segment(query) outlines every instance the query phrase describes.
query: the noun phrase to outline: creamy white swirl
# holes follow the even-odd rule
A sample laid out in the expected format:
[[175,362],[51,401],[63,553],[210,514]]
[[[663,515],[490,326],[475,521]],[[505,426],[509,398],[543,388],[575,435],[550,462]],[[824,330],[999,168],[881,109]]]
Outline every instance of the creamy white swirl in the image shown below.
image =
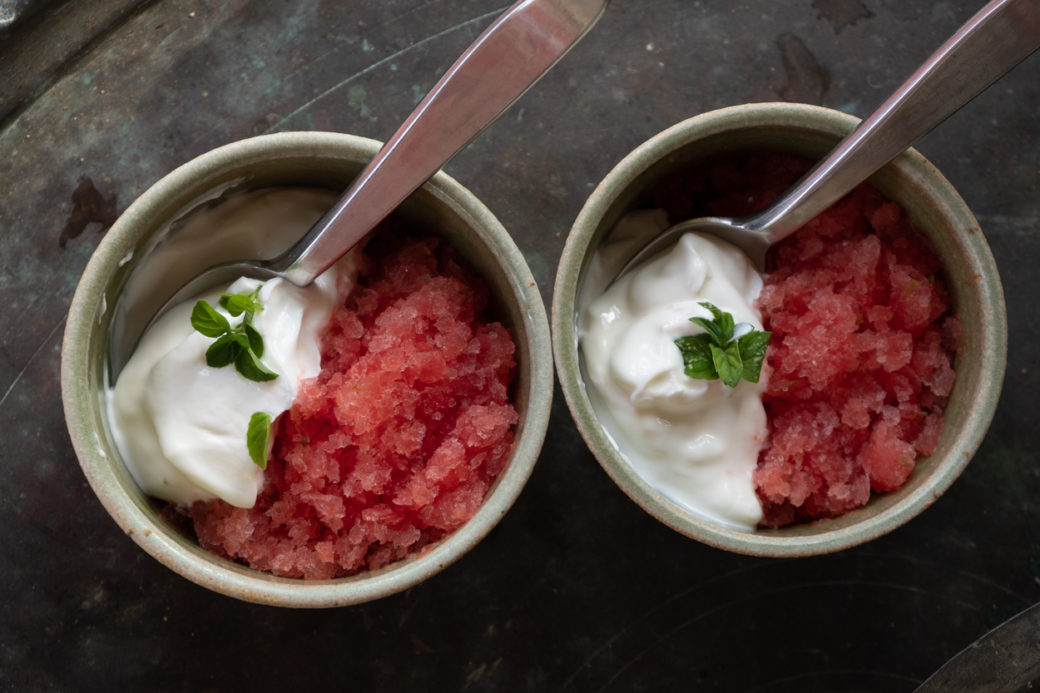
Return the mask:
[[766,432],[766,419],[761,397],[768,376],[764,369],[758,385],[743,380],[733,389],[718,380],[699,380],[685,376],[681,354],[673,342],[679,337],[704,331],[688,319],[694,315],[711,319],[711,314],[699,303],[706,301],[733,315],[735,321],[762,329],[760,316],[754,305],[763,281],[741,250],[708,235],[686,234],[673,248],[627,273],[581,311],[579,325],[580,343],[590,399],[623,454],[640,476],[668,498],[711,519],[742,528],[752,528],[762,519],[761,507],[754,490],[752,476]]

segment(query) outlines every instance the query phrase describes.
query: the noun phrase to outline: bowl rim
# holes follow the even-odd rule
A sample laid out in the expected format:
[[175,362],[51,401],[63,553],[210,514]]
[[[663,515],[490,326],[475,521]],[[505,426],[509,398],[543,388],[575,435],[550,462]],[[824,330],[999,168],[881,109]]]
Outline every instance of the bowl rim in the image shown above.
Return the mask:
[[547,430],[554,388],[550,332],[542,296],[522,254],[498,219],[475,195],[441,170],[422,187],[466,217],[497,260],[505,277],[512,283],[512,296],[503,298],[518,304],[529,355],[529,386],[522,431],[518,432],[511,457],[476,513],[466,524],[420,552],[380,569],[348,577],[320,580],[281,578],[243,567],[199,549],[191,552],[171,536],[175,529],[154,521],[120,486],[113,461],[105,455],[93,423],[88,356],[92,325],[102,307],[104,287],[140,235],[134,232],[152,223],[147,220],[169,200],[225,171],[282,158],[312,157],[345,161],[367,161],[381,148],[378,141],[350,134],[314,131],[266,134],[233,142],[199,155],[159,179],[129,206],[106,233],[86,265],[71,301],[62,346],[60,381],[66,424],[79,464],[99,500],[121,529],[149,554],[180,575],[210,590],[245,601],[278,606],[316,608],[356,604],[384,597],[409,588],[448,567],[488,534],[515,502],[534,468]]
[[[967,419],[971,424],[959,432],[945,463],[935,468],[926,481],[900,501],[853,525],[809,534],[793,534],[780,529],[746,531],[727,527],[688,512],[646,483],[623,458],[597,421],[581,377],[575,310],[579,278],[586,253],[605,215],[618,197],[653,166],[686,145],[716,135],[761,127],[791,127],[838,139],[849,133],[860,121],[856,117],[824,107],[790,103],[757,103],[732,106],[704,113],[680,122],[647,139],[614,166],[592,192],[578,215],[565,242],[555,282],[551,315],[555,363],[564,398],[580,433],[597,461],[625,494],[655,518],[683,534],[715,547],[752,556],[783,557],[815,555],[842,550],[871,540],[897,528],[934,502],[958,477],[980,445],[995,412],[1006,366],[1007,326],[1003,292],[991,252],[982,233],[972,233],[967,241],[979,268],[978,288],[992,309],[987,313],[992,321],[982,337],[980,389],[973,391]],[[883,168],[924,178],[952,215],[967,229],[978,231],[978,223],[953,186],[917,150],[909,149]],[[812,524],[823,527],[826,520]]]

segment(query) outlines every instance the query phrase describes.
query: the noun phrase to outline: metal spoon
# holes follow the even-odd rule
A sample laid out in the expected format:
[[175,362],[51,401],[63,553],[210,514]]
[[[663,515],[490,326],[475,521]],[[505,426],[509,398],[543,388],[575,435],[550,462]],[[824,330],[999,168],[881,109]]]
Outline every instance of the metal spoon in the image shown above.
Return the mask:
[[[244,275],[264,279],[282,276],[300,287],[308,285],[369,233],[375,226],[531,87],[594,25],[608,4],[608,0],[521,0],[509,8],[479,36],[442,77],[356,179],[339,201],[292,247],[273,260],[245,260],[222,263],[204,270],[164,302],[151,323],[171,306]],[[130,339],[111,340],[109,372],[114,380],[141,335],[130,335]]]
[[643,247],[623,266],[618,276],[674,243],[685,232],[711,233],[742,249],[760,270],[764,270],[767,250],[819,214],[899,154],[1040,47],[1040,0],[995,0],[984,7],[937,50],[910,78],[805,176],[771,205],[746,218],[703,217],[685,221],[668,228]]

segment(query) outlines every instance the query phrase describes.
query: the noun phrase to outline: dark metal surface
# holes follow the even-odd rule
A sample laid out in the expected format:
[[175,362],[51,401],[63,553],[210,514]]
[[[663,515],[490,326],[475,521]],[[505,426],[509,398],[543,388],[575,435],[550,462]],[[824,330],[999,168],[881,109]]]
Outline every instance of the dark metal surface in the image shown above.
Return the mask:
[[914,693],[941,693],[970,690],[979,693],[1014,693],[1027,690],[1035,684],[1040,685],[1040,603],[1012,618],[960,652],[917,689]]
[[[86,486],[64,429],[57,384],[64,313],[79,275],[108,223],[150,184],[180,163],[225,142],[275,130],[326,129],[385,139],[457,56],[508,2],[501,0],[370,0],[306,2],[80,0],[20,24],[0,45],[0,439],[6,455],[0,476],[1,564],[0,690],[492,690],[911,691],[968,643],[1040,599],[1040,435],[1033,395],[1040,389],[1040,336],[1036,326],[1040,247],[1040,63],[1035,55],[924,140],[918,147],[951,179],[974,210],[993,248],[1007,290],[1011,338],[1007,383],[991,432],[969,469],[931,509],[894,533],[857,549],[813,559],[765,560],[732,555],[694,543],[652,520],[615,488],[584,447],[558,395],[543,455],[525,492],[499,527],[466,557],[423,585],[376,603],[330,611],[289,611],[244,604],[204,591],[162,567],[122,535]],[[568,228],[594,185],[618,159],[655,132],[695,113],[737,103],[778,99],[819,103],[864,116],[983,3],[962,0],[916,3],[887,0],[618,0],[581,44],[507,114],[446,168],[479,196],[514,234],[549,302],[555,268]]]

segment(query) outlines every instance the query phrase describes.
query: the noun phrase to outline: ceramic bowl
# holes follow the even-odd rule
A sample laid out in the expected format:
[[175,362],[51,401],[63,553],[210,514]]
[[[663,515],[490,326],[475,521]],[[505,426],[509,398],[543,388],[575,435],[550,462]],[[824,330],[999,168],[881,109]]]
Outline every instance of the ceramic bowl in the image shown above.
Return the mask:
[[[909,150],[869,179],[871,184],[902,207],[933,242],[945,266],[954,309],[962,324],[961,350],[955,361],[956,383],[948,402],[941,440],[931,457],[919,459],[911,476],[897,492],[874,495],[867,505],[837,518],[774,529],[739,530],[708,520],[663,496],[632,469],[595,412],[584,384],[576,323],[577,311],[612,279],[611,271],[589,260],[595,251],[610,240],[615,223],[628,212],[646,206],[644,199],[669,173],[729,153],[775,151],[818,160],[855,127],[857,119],[839,112],[813,106],[779,103],[742,105],[711,112],[679,123],[642,144],[612,169],[587,200],[567,239],[556,279],[552,319],[555,359],[564,395],[582,436],[604,469],[630,498],[659,520],[690,537],[719,548],[757,556],[797,556],[832,552],[868,541],[901,525],[934,502],[966,467],[985,434],[997,404],[1006,362],[1006,312],[1001,286],[992,255],[973,215],[948,181],[916,151]],[[628,246],[634,249],[614,259],[620,264],[647,240],[638,238]]]
[[[342,134],[303,132],[269,135],[233,143],[200,156],[164,177],[132,204],[107,233],[85,269],[71,304],[63,346],[61,378],[63,401],[70,435],[82,468],[98,498],[120,527],[147,552],[177,573],[209,589],[247,601],[293,607],[329,607],[363,602],[401,591],[437,573],[468,551],[502,518],[521,491],[538,456],[548,421],[552,392],[551,350],[548,325],[540,294],[525,261],[505,229],[475,196],[442,172],[435,175],[393,214],[404,223],[436,233],[450,242],[490,286],[497,316],[511,331],[517,346],[516,406],[520,414],[514,451],[473,519],[418,554],[372,572],[331,580],[284,579],[253,570],[208,553],[162,518],[159,504],[142,493],[128,472],[113,441],[106,414],[108,391],[107,362],[111,338],[134,328],[158,306],[140,298],[159,276],[173,287],[228,254],[242,253],[241,248],[218,248],[202,256],[158,259],[169,245],[188,232],[193,217],[244,192],[298,186],[342,191],[380,147],[375,141]],[[258,253],[266,246],[287,247],[291,239],[254,239]],[[137,297],[126,298],[131,285]],[[187,246],[207,240],[195,238]]]

